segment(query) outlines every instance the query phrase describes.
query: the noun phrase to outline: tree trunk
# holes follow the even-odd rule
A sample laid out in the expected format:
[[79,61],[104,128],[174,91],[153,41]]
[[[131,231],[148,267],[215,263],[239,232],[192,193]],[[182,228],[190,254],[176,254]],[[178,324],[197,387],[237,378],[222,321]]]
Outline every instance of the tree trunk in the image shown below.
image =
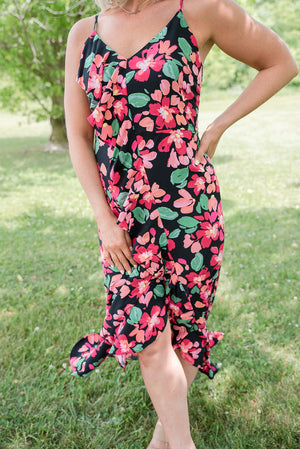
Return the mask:
[[63,95],[53,94],[52,99],[52,108],[51,112],[50,121],[52,129],[50,139],[50,146],[53,150],[54,148],[62,150],[63,149],[67,149],[68,145],[66,130],[65,122],[65,118],[63,112],[64,111],[63,104]]

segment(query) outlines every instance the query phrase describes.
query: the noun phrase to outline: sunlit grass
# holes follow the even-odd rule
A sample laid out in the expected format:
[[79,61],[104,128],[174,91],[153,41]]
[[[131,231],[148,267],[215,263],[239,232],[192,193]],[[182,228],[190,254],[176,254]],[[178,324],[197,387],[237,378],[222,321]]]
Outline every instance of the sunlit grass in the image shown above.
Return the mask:
[[[68,363],[69,351],[78,338],[94,329],[99,329],[104,315],[105,303],[96,229],[91,210],[75,176],[67,153],[49,153],[43,151],[49,131],[47,123],[29,124],[20,114],[16,117],[2,112],[0,116],[1,239],[0,382],[0,448],[11,449],[30,447],[41,449],[141,449],[146,447],[155,421],[155,415],[140,375],[137,363],[130,363],[124,375],[115,360],[106,360],[97,374],[83,380],[71,378]],[[218,293],[208,323],[209,329],[224,331],[225,337],[212,352],[211,360],[223,365],[213,382],[200,374],[191,388],[189,397],[193,435],[198,449],[296,449],[299,445],[299,411],[297,407],[299,360],[296,353],[299,346],[298,307],[299,285],[299,94],[278,96],[236,125],[224,135],[214,161],[222,192],[226,230],[225,253]],[[201,107],[200,121],[202,129],[230,103],[229,99],[206,101],[204,97]]]

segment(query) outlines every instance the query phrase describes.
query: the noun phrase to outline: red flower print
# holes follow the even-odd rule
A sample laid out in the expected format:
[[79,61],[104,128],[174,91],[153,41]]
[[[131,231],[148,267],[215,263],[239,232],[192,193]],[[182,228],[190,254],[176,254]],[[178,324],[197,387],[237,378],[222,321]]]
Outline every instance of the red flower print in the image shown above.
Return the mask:
[[129,62],[129,67],[134,70],[139,69],[136,73],[134,78],[139,81],[147,81],[150,75],[150,69],[151,69],[157,72],[161,70],[164,63],[164,59],[163,55],[160,55],[155,58],[158,52],[159,44],[155,43],[148,49],[143,50],[142,57],[134,56]]
[[176,151],[180,154],[184,154],[186,153],[186,149],[187,143],[185,139],[189,140],[190,139],[192,135],[191,131],[184,129],[174,129],[176,130],[168,131],[169,135],[163,139],[162,140],[159,144],[158,146],[158,150],[162,152],[169,152],[171,147],[171,145],[175,145]]
[[192,287],[197,286],[200,288],[205,280],[210,277],[210,272],[207,267],[204,267],[199,273],[191,272],[193,273],[188,273],[186,276],[188,280],[188,288],[194,288]]
[[201,348],[199,348],[199,344],[198,342],[192,343],[190,340],[186,339],[180,343],[180,350],[182,354],[183,357],[188,361],[193,364],[195,359],[199,358],[199,353],[201,352]]
[[141,328],[146,328],[145,334],[146,338],[148,338],[153,335],[157,335],[158,330],[162,330],[164,327],[164,321],[163,317],[165,314],[165,305],[162,309],[157,305],[152,307],[150,314],[144,312],[142,316],[140,321],[141,325]]
[[158,128],[158,129],[162,129],[165,125],[166,128],[174,128],[174,127],[176,123],[173,114],[176,114],[179,110],[175,107],[170,107],[170,98],[166,97],[163,97],[161,103],[157,103],[151,104],[149,106],[149,111],[151,115],[157,116],[156,120],[156,124]]
[[132,291],[130,296],[133,297],[138,297],[138,298],[145,294],[149,291],[150,283],[150,279],[148,278],[142,279],[138,278],[134,278],[131,283],[132,287],[134,287]]
[[194,174],[186,187],[193,188],[196,195],[200,195],[198,194],[202,191],[205,191],[205,178],[200,176],[196,174]]
[[201,245],[203,248],[207,248],[211,245],[211,241],[213,240],[217,240],[219,237],[219,223],[217,220],[217,214],[216,212],[208,213],[210,212],[205,212],[204,216],[204,220],[201,220],[200,225],[200,230],[197,231],[197,237],[201,239]]
[[128,112],[127,101],[125,98],[123,98],[116,100],[113,104],[114,112],[114,116],[119,118],[118,119],[121,121],[123,121],[124,117]]
[[134,345],[135,347],[135,343],[134,341],[128,342],[127,336],[122,334],[115,340],[116,354],[117,355],[121,355],[123,354],[128,355],[133,353],[132,348]]
[[185,108],[184,113],[184,114],[187,119],[193,123],[195,122],[195,118],[197,115],[195,108],[194,108],[190,102],[189,102]]
[[138,263],[140,263],[144,264],[147,269],[149,267],[151,262],[159,262],[160,259],[157,255],[159,248],[158,246],[151,243],[147,247],[143,247],[141,246],[136,249],[136,254],[135,261],[136,259]]

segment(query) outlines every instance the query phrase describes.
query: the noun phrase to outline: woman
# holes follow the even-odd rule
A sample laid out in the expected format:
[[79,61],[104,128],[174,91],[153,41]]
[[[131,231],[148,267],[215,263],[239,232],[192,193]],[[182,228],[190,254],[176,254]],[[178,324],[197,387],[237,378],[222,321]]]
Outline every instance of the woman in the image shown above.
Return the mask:
[[[130,358],[138,358],[145,384],[159,418],[149,448],[194,449],[188,417],[187,392],[198,370],[213,378],[218,369],[209,361],[210,348],[224,336],[221,332],[207,332],[206,322],[214,300],[221,265],[224,235],[223,217],[218,183],[211,160],[220,137],[228,127],[263,103],[297,75],[297,66],[287,47],[277,35],[253,19],[232,0],[100,0],[101,12],[98,16],[84,19],[75,24],[69,35],[66,58],[65,108],[71,158],[74,168],[92,206],[98,226],[107,297],[107,313],[100,334],[87,335],[73,347],[70,361],[76,375],[86,376],[108,356],[115,356],[123,369]],[[197,130],[197,117],[203,64],[214,43],[231,56],[259,70],[256,77],[233,104],[210,124],[199,140]]]

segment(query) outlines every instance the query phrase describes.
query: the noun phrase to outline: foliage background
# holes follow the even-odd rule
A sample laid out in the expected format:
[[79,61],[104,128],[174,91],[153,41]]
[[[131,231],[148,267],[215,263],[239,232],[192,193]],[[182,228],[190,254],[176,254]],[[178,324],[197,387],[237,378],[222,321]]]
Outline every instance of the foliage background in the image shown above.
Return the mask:
[[[51,141],[56,142],[65,140],[63,109],[64,61],[65,48],[68,32],[73,24],[79,19],[96,13],[97,9],[93,1],[83,0],[2,0],[0,4],[0,74],[2,80],[0,84],[0,100],[4,107],[17,111],[21,110],[39,119],[50,118],[52,126]],[[273,29],[286,41],[300,66],[300,2],[296,0],[239,0],[240,4],[254,17]],[[231,58],[215,47],[209,55],[205,63],[204,81],[209,89],[226,90],[230,88],[242,88],[253,78],[255,71],[242,63]],[[292,86],[299,86],[299,77],[290,82]]]

